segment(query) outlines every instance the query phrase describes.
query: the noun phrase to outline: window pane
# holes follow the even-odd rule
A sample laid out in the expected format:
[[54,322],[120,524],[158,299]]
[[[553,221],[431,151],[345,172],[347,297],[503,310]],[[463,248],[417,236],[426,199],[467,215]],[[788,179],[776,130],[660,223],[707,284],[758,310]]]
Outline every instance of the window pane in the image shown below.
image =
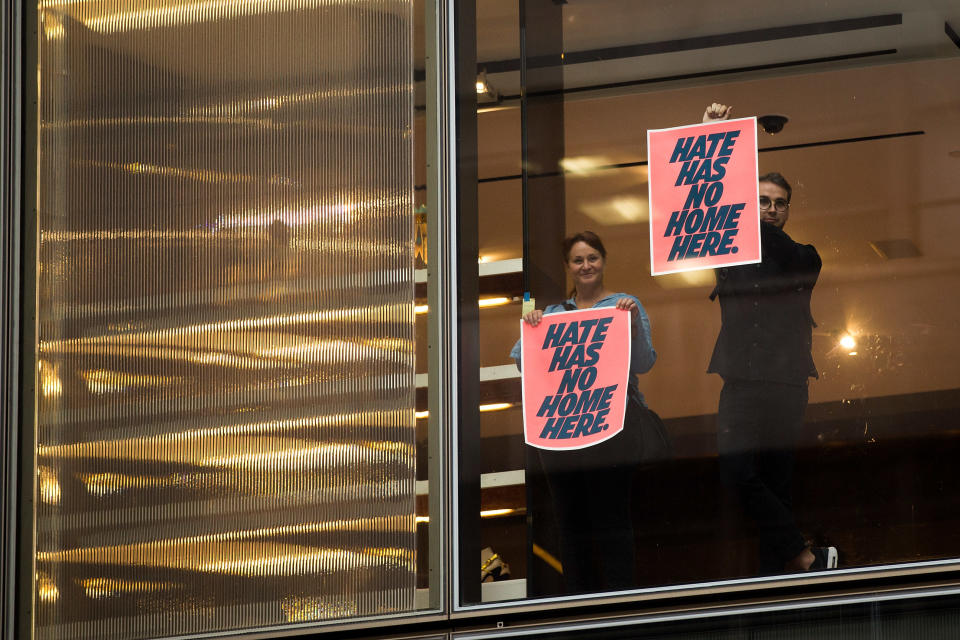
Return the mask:
[[37,638],[143,638],[411,611],[416,605],[413,61],[413,2],[386,0],[346,4],[319,0],[312,2],[41,2],[40,80],[39,283],[36,632]]
[[[539,310],[562,302],[579,281],[563,263],[562,238],[588,229],[598,233],[604,243],[603,292],[636,295],[651,323],[656,364],[637,378],[646,403],[663,417],[674,451],[670,460],[615,476],[604,459],[582,460],[572,481],[553,480],[541,454],[524,445],[519,374],[509,353],[518,336],[519,304],[480,315],[481,402],[510,404],[509,409],[481,415],[481,550],[488,547],[510,566],[510,576],[492,576],[476,603],[799,573],[817,547],[836,547],[841,569],[957,558],[951,516],[958,486],[951,465],[960,443],[955,437],[960,379],[954,334],[960,312],[951,301],[960,273],[955,241],[960,85],[943,80],[960,75],[959,15],[948,1],[804,3],[785,6],[738,2],[716,5],[704,2],[635,3],[623,0],[559,3],[527,0],[512,26],[491,6],[477,20],[478,65],[502,98],[480,108],[479,251],[514,267],[512,279],[481,268],[481,288],[515,300],[529,290]],[[778,172],[793,186],[788,219],[782,230],[795,243],[814,246],[822,262],[807,314],[803,301],[775,296],[741,298],[761,309],[743,335],[756,328],[771,347],[757,356],[772,374],[710,366],[720,331],[737,331],[729,291],[720,287],[720,303],[709,299],[718,277],[710,270],[651,277],[646,131],[697,123],[713,101],[734,106],[733,117],[786,115],[782,131],[760,120],[759,173]],[[776,378],[783,323],[797,321],[812,333],[795,360],[813,359],[815,376]],[[745,486],[760,478],[776,500],[791,541],[771,540],[785,534]],[[732,412],[720,409],[742,379],[761,396]],[[504,50],[510,38],[525,38],[526,58]],[[759,430],[744,442],[725,439],[745,424]],[[607,579],[627,565],[630,580]],[[611,502],[609,486],[630,486]]]

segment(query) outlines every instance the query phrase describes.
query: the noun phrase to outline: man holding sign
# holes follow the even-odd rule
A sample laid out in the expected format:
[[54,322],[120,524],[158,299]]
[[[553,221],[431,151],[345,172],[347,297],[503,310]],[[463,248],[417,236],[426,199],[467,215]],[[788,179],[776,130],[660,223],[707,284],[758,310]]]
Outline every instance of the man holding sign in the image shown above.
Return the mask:
[[[808,377],[818,377],[811,353],[813,319],[810,309],[811,294],[821,268],[821,260],[814,246],[796,243],[782,230],[790,216],[791,186],[780,173],[768,173],[758,178],[761,249],[762,260],[758,263],[716,269],[717,284],[710,298],[720,297],[722,325],[707,372],[720,374],[724,381],[718,409],[718,448],[722,475],[735,488],[748,516],[756,524],[760,541],[760,573],[766,575],[837,567],[837,550],[833,547],[810,547],[793,519],[791,494],[795,453],[808,397]],[[706,109],[704,122],[727,119],[731,108],[715,103]]]
[[703,124],[648,131],[648,184],[649,190],[651,275],[656,275],[760,262],[760,234],[757,210],[757,146],[755,117],[729,121],[713,120]]
[[650,339],[650,323],[637,297],[607,290],[602,281],[607,258],[603,243],[593,232],[585,231],[564,240],[563,259],[574,286],[573,295],[565,302],[523,315],[522,338],[510,352],[523,372],[524,415],[526,442],[538,450],[557,517],[564,582],[568,593],[624,589],[636,586],[634,538],[630,505],[630,491],[634,466],[626,463],[624,454],[632,450],[623,429],[628,386],[633,388],[629,402],[642,402],[635,375],[649,371],[657,358]]

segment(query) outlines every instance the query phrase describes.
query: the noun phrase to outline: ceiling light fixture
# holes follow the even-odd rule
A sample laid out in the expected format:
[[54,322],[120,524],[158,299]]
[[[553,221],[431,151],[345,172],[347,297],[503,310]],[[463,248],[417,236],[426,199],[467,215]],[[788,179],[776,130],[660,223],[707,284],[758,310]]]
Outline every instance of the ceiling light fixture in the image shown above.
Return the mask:
[[[478,306],[481,308],[487,308],[505,305],[512,303],[515,299],[511,297],[493,297],[489,298],[482,298],[478,300]],[[429,312],[429,307],[426,303],[421,305],[415,305],[414,310],[417,315],[425,314]]]
[[507,297],[494,297],[490,298],[485,298],[478,300],[478,306],[481,308],[486,308],[505,305],[511,303],[513,298]]
[[487,78],[486,71],[484,70],[477,75],[476,82],[476,88],[478,104],[495,104],[500,102],[500,97],[499,93],[492,85]]
[[[515,406],[515,403],[505,402],[500,403],[493,403],[481,405],[478,408],[480,412],[484,412],[499,411],[509,409]],[[415,419],[425,419],[429,417],[429,411],[425,410],[423,411],[415,411]]]
[[853,335],[849,333],[845,333],[840,337],[838,342],[839,348],[847,352],[849,356],[855,356],[859,353],[856,350],[857,346],[857,342]]
[[479,412],[485,412],[498,411],[508,409],[513,407],[514,403],[504,402],[502,403],[494,403],[482,405],[479,406]]

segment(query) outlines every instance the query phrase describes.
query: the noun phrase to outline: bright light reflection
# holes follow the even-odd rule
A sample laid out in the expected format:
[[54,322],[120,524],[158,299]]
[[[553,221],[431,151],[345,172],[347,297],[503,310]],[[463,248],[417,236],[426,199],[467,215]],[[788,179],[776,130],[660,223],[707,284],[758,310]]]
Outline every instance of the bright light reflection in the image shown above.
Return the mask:
[[76,163],[80,165],[117,170],[136,175],[151,175],[190,180],[209,183],[218,183],[248,184],[256,182],[258,178],[252,175],[223,172],[206,169],[190,169],[172,166],[165,166],[142,162],[130,162],[122,163],[116,162],[84,161]]
[[153,582],[137,581],[103,578],[88,578],[80,581],[86,596],[92,598],[104,598],[116,596],[122,593],[138,593],[156,592],[173,589],[181,585],[168,582]]
[[[514,407],[515,403],[504,402],[502,403],[493,403],[481,405],[479,407],[479,412],[488,412],[505,410]],[[423,419],[429,417],[430,411],[419,411],[414,414],[417,419]]]
[[55,473],[51,468],[44,466],[39,466],[38,470],[40,489],[40,498],[44,503],[58,505],[61,500],[61,488]]
[[[481,308],[489,308],[509,304],[513,302],[515,298],[507,297],[493,297],[489,298],[482,298],[478,300],[478,306]],[[421,315],[429,312],[429,305],[415,305],[415,313]]]
[[53,398],[62,396],[62,382],[57,374],[56,367],[47,361],[41,360],[39,364],[41,383],[41,392],[44,398]]
[[561,167],[568,173],[575,175],[587,175],[596,171],[601,167],[611,164],[610,160],[603,156],[581,156],[575,157],[564,158],[560,160]]
[[133,389],[155,389],[170,386],[182,382],[182,378],[169,376],[156,376],[133,374],[123,372],[103,370],[83,370],[78,373],[91,393],[99,395],[114,393],[119,393]]
[[848,351],[853,350],[856,346],[856,341],[854,337],[848,334],[844,334],[840,339],[839,343],[842,348]]
[[495,403],[480,405],[479,411],[484,412],[498,411],[508,409],[515,405],[512,403],[505,402],[503,403]]
[[618,196],[601,201],[583,204],[581,208],[586,215],[598,223],[605,225],[614,225],[646,222],[649,218],[649,208],[646,198],[635,196]]
[[[480,514],[480,518],[489,518],[500,517],[524,513],[525,509],[504,508],[500,509],[481,510]],[[426,524],[430,522],[430,516],[416,516],[416,524]]]
[[38,596],[41,601],[46,602],[54,602],[59,599],[59,591],[53,580],[45,573],[40,572],[36,574],[36,581]]
[[484,510],[480,512],[481,518],[488,518],[504,516],[513,514],[518,513],[518,509],[508,508],[504,508],[502,509],[498,509]]
[[204,431],[194,431],[147,438],[92,442],[38,447],[38,456],[66,459],[89,459],[161,462],[173,462],[211,468],[285,471],[315,469],[329,471],[338,467],[389,462],[404,465],[410,464],[415,455],[414,446],[403,443],[390,441],[368,441],[355,444],[335,443],[318,445],[313,441],[284,437],[265,438],[261,433],[244,437],[227,436],[216,428]]
[[[414,564],[413,552],[408,549],[389,547],[370,547],[355,551],[333,548],[319,548],[265,541],[201,541],[195,537],[175,540],[76,549],[37,553],[37,561],[53,563],[70,563],[174,569],[243,576],[282,576],[333,573],[378,567],[402,567],[409,570]],[[54,595],[56,586],[50,582]]]
[[490,298],[483,298],[478,300],[478,306],[481,308],[486,308],[508,304],[512,301],[512,298],[506,297],[494,297]]

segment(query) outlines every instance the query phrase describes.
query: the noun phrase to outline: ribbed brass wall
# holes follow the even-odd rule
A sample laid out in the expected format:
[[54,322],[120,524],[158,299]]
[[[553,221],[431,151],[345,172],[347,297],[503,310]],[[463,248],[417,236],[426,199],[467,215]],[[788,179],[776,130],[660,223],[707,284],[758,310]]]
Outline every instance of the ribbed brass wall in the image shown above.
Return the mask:
[[50,0],[40,3],[40,247],[38,385],[36,636],[40,639],[152,637],[406,611],[414,607],[415,577],[412,88],[412,0],[159,0],[135,2]]

